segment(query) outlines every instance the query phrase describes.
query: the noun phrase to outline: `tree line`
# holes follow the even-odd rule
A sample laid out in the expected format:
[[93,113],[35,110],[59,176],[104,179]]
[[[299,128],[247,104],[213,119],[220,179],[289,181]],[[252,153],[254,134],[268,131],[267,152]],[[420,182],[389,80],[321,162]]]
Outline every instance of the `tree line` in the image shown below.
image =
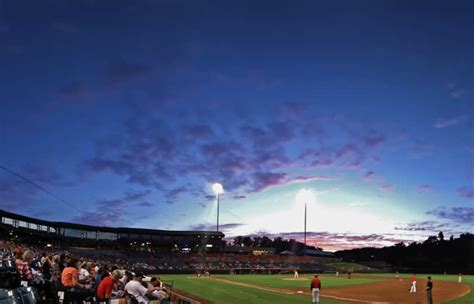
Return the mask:
[[406,271],[422,271],[436,273],[441,273],[445,272],[452,273],[474,273],[474,234],[468,233],[461,234],[458,239],[453,236],[446,240],[442,231],[436,236],[429,236],[424,242],[414,242],[408,245],[402,242],[396,244],[392,246],[380,248],[366,248],[338,251],[334,254],[346,261],[370,264],[377,261],[384,261],[390,264],[393,270]]

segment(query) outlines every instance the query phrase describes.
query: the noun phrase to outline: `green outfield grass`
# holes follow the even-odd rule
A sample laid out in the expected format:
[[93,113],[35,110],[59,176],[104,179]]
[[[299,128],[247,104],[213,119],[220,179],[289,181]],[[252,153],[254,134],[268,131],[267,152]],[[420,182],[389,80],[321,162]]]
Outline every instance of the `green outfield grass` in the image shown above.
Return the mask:
[[[292,278],[292,275],[214,275],[211,279],[203,278],[198,279],[191,275],[161,275],[161,279],[168,281],[173,281],[176,288],[185,292],[211,301],[217,304],[239,304],[243,303],[274,304],[307,303],[311,300],[308,296],[296,294],[291,295],[269,291],[261,290],[249,287],[235,285],[213,279],[222,279],[237,282],[252,284],[264,287],[276,288],[301,287],[301,290],[309,291],[310,280],[313,275],[300,275],[300,278],[306,278],[306,281],[300,281],[282,280]],[[321,277],[323,288],[369,283],[379,281],[376,279],[363,279],[353,278],[349,280],[346,276],[337,277],[329,277],[322,275]],[[345,302],[328,299],[324,299],[324,303],[333,304],[339,304]]]

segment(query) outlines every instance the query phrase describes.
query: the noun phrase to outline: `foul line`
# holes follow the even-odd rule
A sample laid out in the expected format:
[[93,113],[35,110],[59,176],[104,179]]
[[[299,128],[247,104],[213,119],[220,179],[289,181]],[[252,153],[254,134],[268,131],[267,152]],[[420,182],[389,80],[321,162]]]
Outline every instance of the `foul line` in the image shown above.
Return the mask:
[[291,295],[296,293],[292,292],[283,289],[279,289],[264,287],[256,285],[240,282],[233,281],[219,278],[211,278],[214,280],[224,282],[230,284],[247,287],[261,290],[268,291],[278,292],[286,294],[290,294]]

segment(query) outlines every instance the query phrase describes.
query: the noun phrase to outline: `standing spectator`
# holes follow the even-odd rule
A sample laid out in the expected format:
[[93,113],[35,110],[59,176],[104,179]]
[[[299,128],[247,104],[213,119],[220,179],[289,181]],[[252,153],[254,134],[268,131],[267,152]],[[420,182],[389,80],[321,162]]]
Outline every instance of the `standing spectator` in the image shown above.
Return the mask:
[[432,304],[433,303],[432,296],[432,292],[433,284],[430,276],[428,276],[427,289],[426,287],[427,295],[427,302],[428,304]]
[[59,255],[54,255],[52,259],[51,270],[51,279],[55,288],[59,290],[61,278],[60,262],[60,258],[61,259]]
[[119,270],[114,270],[109,277],[103,279],[98,286],[97,291],[97,297],[100,302],[106,302],[111,298],[114,287],[119,281],[121,277],[121,274]]
[[51,270],[52,262],[49,256],[47,256],[44,252],[41,259],[42,270],[43,276],[45,280],[50,281],[51,279]]
[[321,282],[318,277],[318,274],[315,274],[310,286],[310,288],[312,295],[312,304],[319,304],[319,300],[321,287]]

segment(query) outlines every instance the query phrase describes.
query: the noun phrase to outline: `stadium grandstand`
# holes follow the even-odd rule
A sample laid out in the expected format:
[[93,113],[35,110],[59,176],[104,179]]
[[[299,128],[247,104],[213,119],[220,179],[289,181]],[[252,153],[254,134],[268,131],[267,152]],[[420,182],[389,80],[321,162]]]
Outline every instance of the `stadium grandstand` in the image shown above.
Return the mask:
[[197,249],[204,248],[209,251],[219,251],[223,245],[224,234],[220,232],[206,231],[170,231],[150,229],[122,228],[101,227],[61,222],[53,222],[36,219],[0,210],[1,224],[2,233],[13,233],[17,236],[26,237],[31,236],[33,240],[52,243],[59,242],[62,244],[73,244],[76,246],[100,246],[105,247],[110,246],[114,248],[121,247],[121,248],[132,247],[149,247],[153,246],[154,250],[160,250],[167,251],[180,249],[181,250]]
[[[329,265],[340,261],[331,254],[316,250],[302,250],[277,252],[271,247],[227,246],[222,232],[206,231],[175,231],[148,229],[102,227],[61,222],[46,221],[0,210],[0,289],[9,291],[0,295],[0,303],[73,303],[92,302],[101,299],[98,293],[100,283],[106,278],[113,280],[117,288],[113,295],[107,295],[109,299],[113,297],[117,303],[125,303],[127,298],[133,302],[134,296],[126,293],[128,281],[139,281],[150,293],[150,299],[162,304],[175,300],[179,303],[193,303],[173,289],[172,282],[159,283],[147,274],[192,274],[196,276],[208,276],[212,274],[267,274],[290,273],[297,269],[301,272],[334,272],[335,268]],[[67,281],[67,273],[72,270],[77,273],[78,281],[73,283]]]

